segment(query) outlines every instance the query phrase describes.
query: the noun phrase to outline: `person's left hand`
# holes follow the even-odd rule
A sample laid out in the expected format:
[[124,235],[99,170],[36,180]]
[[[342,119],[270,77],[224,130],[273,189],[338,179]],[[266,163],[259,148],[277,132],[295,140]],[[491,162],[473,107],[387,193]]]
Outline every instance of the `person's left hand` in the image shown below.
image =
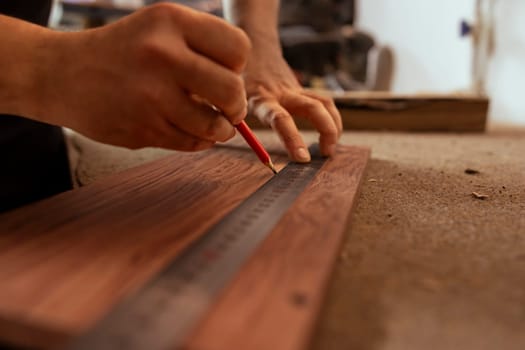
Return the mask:
[[292,116],[309,120],[320,134],[319,142],[321,153],[326,156],[330,156],[334,154],[337,141],[342,132],[342,122],[340,114],[331,98],[325,97],[303,89],[290,68],[282,56],[280,47],[276,47],[275,42],[270,40],[265,43],[258,40],[252,41],[253,47],[245,71],[244,77],[248,100],[249,113],[255,116],[263,123],[270,126],[277,133],[284,144],[291,159],[298,162],[310,162],[310,155],[301,135],[296,126]]

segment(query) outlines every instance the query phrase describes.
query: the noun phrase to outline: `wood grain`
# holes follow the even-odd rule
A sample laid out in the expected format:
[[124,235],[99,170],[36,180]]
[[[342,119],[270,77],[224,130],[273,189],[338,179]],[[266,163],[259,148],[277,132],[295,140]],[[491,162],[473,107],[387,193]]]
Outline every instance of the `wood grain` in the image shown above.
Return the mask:
[[[334,100],[341,114],[344,130],[381,130],[404,131],[433,132],[483,132],[486,128],[489,100],[485,97],[466,95],[441,95],[435,94],[413,95],[403,95],[387,93],[352,92],[341,95],[333,95]],[[315,129],[308,121],[296,117],[296,123],[300,129]],[[265,128],[262,124],[253,117],[248,117],[248,123],[255,128]]]
[[199,350],[222,350],[239,349],[262,350],[293,350],[306,349],[311,332],[322,302],[323,295],[342,241],[350,212],[357,199],[358,191],[369,156],[369,150],[355,147],[340,147],[336,157],[325,164],[321,172],[312,182],[294,204],[246,265],[203,323],[198,327],[188,344],[186,349]]
[[[256,162],[250,151],[224,148],[193,154],[179,153],[107,178],[91,185],[0,216],[0,338],[5,341],[24,346],[51,347],[59,345],[90,327],[126,294],[139,287],[190,243],[272,176],[265,167]],[[273,271],[287,272],[283,284],[300,294],[297,299],[307,298],[306,307],[298,307],[297,312],[302,315],[294,327],[303,334],[313,321],[313,310],[318,308],[322,288],[326,282],[368,154],[360,148],[341,147],[337,156],[327,164],[310,188],[290,213],[297,213],[282,221],[272,236],[274,262],[265,267]],[[273,279],[258,279],[260,284],[251,286],[243,292],[248,296],[255,290],[265,291],[277,281]],[[286,158],[273,156],[281,168]],[[270,296],[259,291],[252,296]],[[295,230],[302,231],[302,235],[290,235]],[[253,300],[253,305],[262,305],[260,300]],[[312,214],[320,211],[324,214],[317,217]],[[295,261],[291,253],[299,254]],[[292,278],[294,270],[298,275]]]

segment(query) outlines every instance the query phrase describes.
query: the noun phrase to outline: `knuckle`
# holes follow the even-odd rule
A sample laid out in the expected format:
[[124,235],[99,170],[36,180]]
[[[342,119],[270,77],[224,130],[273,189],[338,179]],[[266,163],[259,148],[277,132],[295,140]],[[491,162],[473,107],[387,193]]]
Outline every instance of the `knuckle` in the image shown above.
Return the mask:
[[321,101],[315,100],[311,100],[307,102],[306,106],[306,110],[310,113],[317,113],[323,109],[324,107],[324,106]]
[[322,104],[327,105],[332,105],[333,103],[333,99],[329,97],[321,95],[316,95],[316,99],[318,99]]
[[331,107],[335,109],[336,111],[337,109],[335,102],[332,98],[326,98],[326,105]]
[[332,101],[332,99],[326,96],[319,95],[318,98],[320,101],[327,104],[331,102],[329,101]]
[[157,85],[153,86],[147,88],[144,86],[139,87],[138,94],[138,100],[140,100],[145,108],[153,108],[153,110],[158,110],[161,106],[165,104],[163,96],[162,86]]
[[[312,120],[313,118],[317,119],[317,123],[318,127],[320,133],[327,137],[331,139],[337,139],[339,132],[338,128],[335,122],[329,115],[322,101],[316,100],[311,100],[306,103],[305,109],[308,114],[308,119]],[[330,117],[327,119],[326,117]]]
[[138,57],[141,64],[151,64],[151,62],[157,60],[165,55],[165,48],[158,42],[154,39],[154,35],[150,35],[146,34],[137,43]]
[[281,112],[277,112],[272,110],[268,110],[264,119],[270,123],[270,125],[278,127],[282,124],[287,122],[290,117],[290,116],[285,113]]
[[248,35],[241,29],[230,24],[223,20],[221,20],[215,23],[216,27],[215,30],[224,34],[223,40],[225,47],[229,48],[229,52],[227,58],[225,57],[225,63],[229,69],[236,73],[241,73],[244,69],[248,60],[252,45]]
[[195,59],[189,59],[186,54],[182,53],[180,54],[182,55],[178,55],[176,65],[180,67],[180,69],[185,71],[189,75],[187,76],[201,77],[202,73],[204,70],[203,63],[201,60]]
[[147,7],[145,11],[147,11],[151,19],[157,21],[153,23],[162,23],[162,21],[171,21],[175,15],[175,17],[179,17],[180,10],[179,6],[163,2],[160,2]]
[[[187,48],[181,39],[177,44],[176,38],[168,45],[164,40],[160,40],[154,33],[143,35],[143,38],[138,42],[137,47],[138,52],[137,56],[139,63],[148,69],[153,70],[158,67],[178,67],[185,68],[184,65],[190,63],[191,60],[186,59],[187,55]],[[174,54],[173,45],[177,45],[177,53]]]
[[324,137],[330,140],[337,140],[339,133],[337,127],[334,125],[327,124],[323,129],[323,130],[320,131]]

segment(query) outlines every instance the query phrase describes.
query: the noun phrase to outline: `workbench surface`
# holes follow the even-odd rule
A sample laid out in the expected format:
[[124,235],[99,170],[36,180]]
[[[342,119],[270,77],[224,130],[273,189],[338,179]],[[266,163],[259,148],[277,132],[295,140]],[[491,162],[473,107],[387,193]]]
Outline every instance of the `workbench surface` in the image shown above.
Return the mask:
[[[525,344],[525,130],[491,126],[487,134],[438,134],[345,132],[341,143],[372,146],[372,155],[365,181],[329,291],[312,346],[316,350],[349,349],[358,350],[399,349],[524,349]],[[80,152],[76,156],[75,177],[78,182],[86,184],[113,172],[165,155],[167,151],[149,149],[132,151],[100,145],[77,136],[72,136],[73,148]],[[262,140],[275,137],[272,133],[258,132]],[[305,133],[309,141],[315,141],[315,133]],[[466,169],[477,170],[480,174],[466,174]],[[483,199],[474,197],[473,192],[489,197]]]

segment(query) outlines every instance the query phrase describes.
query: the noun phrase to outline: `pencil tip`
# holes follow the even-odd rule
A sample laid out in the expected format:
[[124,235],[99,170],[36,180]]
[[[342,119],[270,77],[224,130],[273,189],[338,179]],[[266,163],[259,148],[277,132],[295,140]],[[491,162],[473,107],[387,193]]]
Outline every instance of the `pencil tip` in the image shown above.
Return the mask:
[[278,175],[278,173],[274,165],[271,160],[265,165],[268,166],[276,176],[277,173]]

